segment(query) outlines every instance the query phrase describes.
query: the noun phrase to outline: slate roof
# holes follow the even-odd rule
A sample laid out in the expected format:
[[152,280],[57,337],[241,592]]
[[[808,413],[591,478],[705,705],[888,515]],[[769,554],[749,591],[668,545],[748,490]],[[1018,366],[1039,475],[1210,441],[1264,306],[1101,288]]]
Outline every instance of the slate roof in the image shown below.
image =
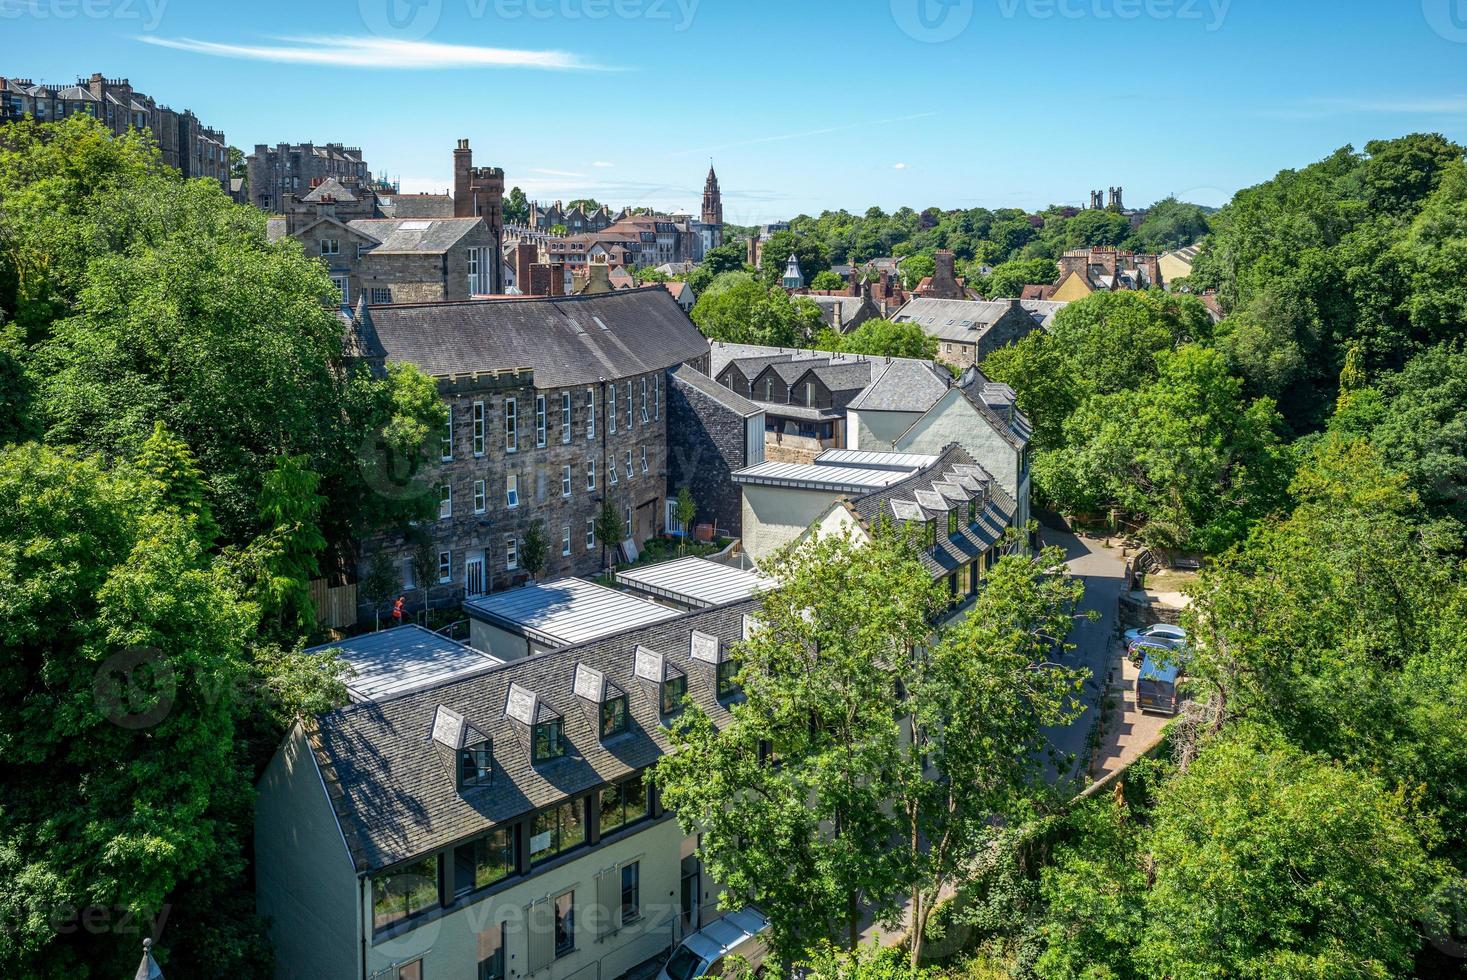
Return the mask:
[[861,411],[925,412],[947,391],[951,383],[951,374],[930,363],[903,359],[895,359],[882,366],[868,387],[848,405],[850,409]]
[[329,199],[339,202],[353,202],[357,200],[356,196],[333,176],[325,179],[302,198],[302,202],[319,203]]
[[742,417],[747,418],[763,413],[765,409],[732,390],[718,383],[695,369],[684,364],[672,371],[674,380],[687,385]]
[[509,298],[373,307],[367,315],[389,362],[411,362],[430,375],[444,376],[519,367],[533,368],[537,387],[542,389],[569,386],[660,371],[707,354],[707,342],[669,294],[662,290],[630,290],[584,296]]
[[895,322],[910,322],[918,324],[926,334],[944,341],[975,343],[991,328],[1014,310],[1014,304],[1009,300],[980,301],[926,298],[914,298],[902,306],[891,318]]
[[[907,522],[937,520],[936,547],[920,551],[919,559],[934,577],[946,575],[977,558],[999,541],[1012,523],[1018,507],[989,474],[957,443],[945,448],[936,463],[882,489],[849,501],[848,506],[868,529],[885,519],[900,527]],[[958,533],[948,536],[945,513],[953,505],[959,509]],[[977,524],[969,525],[966,500],[982,500]]]
[[467,235],[483,226],[480,218],[450,218],[408,219],[400,218],[357,219],[347,222],[348,227],[379,240],[382,244],[372,250],[376,253],[436,254],[448,251]]
[[410,194],[378,197],[378,206],[382,213],[391,218],[450,218],[455,214],[453,197],[448,194]]
[[[639,644],[664,655],[668,664],[687,675],[689,696],[720,725],[730,720],[729,710],[716,699],[714,666],[691,658],[691,632],[695,629],[730,645],[742,639],[744,615],[758,612],[759,603],[750,601],[681,616],[641,629],[576,647],[544,653],[397,698],[338,709],[307,722],[307,735],[357,870],[367,872],[386,868],[466,839],[644,769],[671,749],[659,712],[657,686],[635,677],[635,652]],[[493,775],[488,785],[460,790],[430,736],[439,704],[448,707],[492,739]],[[527,726],[504,715],[511,682],[539,696],[540,703],[561,715],[569,748],[565,758],[531,766]],[[604,743],[599,740],[595,707],[573,693],[577,663],[594,668],[628,693],[629,731]]]

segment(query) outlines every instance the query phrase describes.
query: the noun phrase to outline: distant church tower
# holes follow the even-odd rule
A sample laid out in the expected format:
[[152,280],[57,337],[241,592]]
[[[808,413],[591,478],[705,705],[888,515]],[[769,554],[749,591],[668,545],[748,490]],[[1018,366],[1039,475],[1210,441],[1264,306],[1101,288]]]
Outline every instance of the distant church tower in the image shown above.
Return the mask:
[[702,203],[702,222],[712,227],[708,248],[715,248],[723,245],[723,211],[719,183],[711,161],[705,184]]

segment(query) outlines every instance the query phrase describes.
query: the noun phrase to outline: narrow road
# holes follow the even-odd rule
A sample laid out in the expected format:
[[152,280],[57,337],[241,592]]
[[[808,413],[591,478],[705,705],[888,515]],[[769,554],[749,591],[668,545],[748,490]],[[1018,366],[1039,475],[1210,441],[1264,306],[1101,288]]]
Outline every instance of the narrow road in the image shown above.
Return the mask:
[[1064,549],[1070,571],[1084,582],[1085,590],[1082,606],[1099,614],[1094,620],[1077,620],[1067,640],[1076,648],[1065,655],[1064,662],[1069,666],[1081,668],[1088,675],[1081,696],[1086,710],[1073,724],[1049,729],[1049,746],[1064,757],[1053,768],[1054,779],[1083,778],[1082,763],[1088,735],[1096,721],[1107,685],[1107,674],[1112,664],[1112,647],[1118,612],[1118,602],[1123,588],[1125,563],[1118,550],[1106,548],[1099,540],[1078,537],[1070,532],[1045,524],[1041,532],[1045,546],[1057,546]]

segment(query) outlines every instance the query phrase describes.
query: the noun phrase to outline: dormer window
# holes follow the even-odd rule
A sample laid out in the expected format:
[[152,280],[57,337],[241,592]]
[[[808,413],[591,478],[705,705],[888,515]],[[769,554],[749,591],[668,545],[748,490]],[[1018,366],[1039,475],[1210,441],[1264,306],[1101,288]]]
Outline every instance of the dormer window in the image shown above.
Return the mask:
[[563,721],[560,717],[534,724],[532,743],[532,764],[538,764],[562,757],[565,753],[565,741],[563,737]]
[[[714,667],[716,696],[722,702],[740,693],[735,680],[738,668],[737,662],[732,658],[724,644],[715,636],[694,630],[690,638],[690,658]],[[744,635],[746,640],[752,627],[751,617],[746,614],[744,618]]]
[[629,710],[627,694],[622,688],[607,678],[603,672],[578,662],[574,677],[574,693],[596,707],[598,737],[603,741],[627,732],[629,723]]
[[490,740],[486,740],[469,745],[459,751],[458,783],[462,787],[480,786],[489,783],[492,777],[492,744]]
[[936,522],[935,519],[924,523],[924,547],[928,549],[934,549],[936,546]]
[[959,519],[957,509],[953,508],[947,512],[947,523],[949,536],[957,534],[959,526]]
[[600,705],[599,712],[599,726],[600,738],[604,740],[626,732],[628,725],[628,715],[627,698],[624,694],[607,701]]
[[741,693],[741,689],[736,680],[738,669],[737,661],[729,659],[716,665],[716,694],[720,701],[727,700]]
[[518,722],[529,729],[531,762],[538,765],[566,755],[567,745],[563,732],[563,720],[560,714],[547,704],[535,693],[515,683],[511,683],[506,699],[505,716]]
[[665,715],[674,713],[678,708],[681,701],[686,695],[687,687],[687,680],[685,675],[676,675],[664,680],[661,686],[660,707],[661,713]]

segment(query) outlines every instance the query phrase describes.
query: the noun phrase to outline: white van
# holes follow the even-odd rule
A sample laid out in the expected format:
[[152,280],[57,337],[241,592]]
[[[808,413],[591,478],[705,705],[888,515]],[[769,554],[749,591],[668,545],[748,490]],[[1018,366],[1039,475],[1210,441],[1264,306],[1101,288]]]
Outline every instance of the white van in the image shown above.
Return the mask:
[[768,920],[751,906],[727,914],[688,936],[676,947],[659,975],[658,980],[692,980],[696,978],[721,976],[725,972],[727,956],[739,956],[746,962],[750,975],[763,975],[762,965],[767,952],[763,938],[769,929]]

